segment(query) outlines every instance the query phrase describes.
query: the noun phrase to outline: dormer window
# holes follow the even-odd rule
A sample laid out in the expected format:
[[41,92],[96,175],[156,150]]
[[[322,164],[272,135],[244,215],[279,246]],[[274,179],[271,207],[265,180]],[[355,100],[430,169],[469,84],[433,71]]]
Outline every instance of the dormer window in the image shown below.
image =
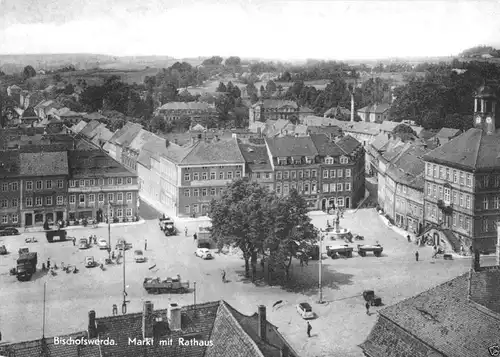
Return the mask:
[[325,164],[332,164],[334,163],[334,159],[330,157],[327,157],[325,160]]
[[306,157],[305,160],[306,164],[311,164],[312,163],[312,159],[310,157]]
[[279,158],[278,159],[278,165],[286,165],[287,163],[287,158],[285,157],[281,157]]
[[340,163],[343,164],[347,164],[349,161],[347,157],[341,157],[340,159]]

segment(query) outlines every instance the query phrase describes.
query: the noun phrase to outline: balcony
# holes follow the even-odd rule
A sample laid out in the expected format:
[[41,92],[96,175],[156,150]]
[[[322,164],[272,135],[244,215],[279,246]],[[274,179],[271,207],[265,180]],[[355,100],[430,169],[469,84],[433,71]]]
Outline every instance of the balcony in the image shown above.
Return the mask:
[[444,201],[440,199],[437,201],[437,205],[440,210],[442,210],[443,213],[448,215],[452,213],[453,211],[452,204],[449,202],[444,202]]

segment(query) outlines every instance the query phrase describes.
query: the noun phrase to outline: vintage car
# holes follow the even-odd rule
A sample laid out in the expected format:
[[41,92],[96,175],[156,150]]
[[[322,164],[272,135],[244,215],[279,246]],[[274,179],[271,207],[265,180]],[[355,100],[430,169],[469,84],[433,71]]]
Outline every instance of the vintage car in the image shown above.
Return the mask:
[[209,260],[214,258],[210,250],[206,248],[199,248],[195,251],[195,255],[205,260]]
[[302,302],[297,305],[297,311],[302,318],[305,319],[311,319],[315,317],[314,313],[310,304],[306,302]]

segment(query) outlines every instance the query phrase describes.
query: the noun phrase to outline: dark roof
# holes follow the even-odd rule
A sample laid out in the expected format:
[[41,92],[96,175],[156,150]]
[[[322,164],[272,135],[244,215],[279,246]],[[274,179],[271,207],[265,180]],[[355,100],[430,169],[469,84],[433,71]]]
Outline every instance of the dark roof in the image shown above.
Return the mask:
[[111,138],[109,142],[113,144],[117,143],[117,140],[127,133],[131,128],[135,127],[134,131],[135,130],[137,130],[137,133],[141,128],[142,127],[138,124],[133,123],[131,122],[127,122],[123,127],[115,132]]
[[360,142],[350,135],[346,135],[336,142],[339,147],[347,154],[352,154],[352,152],[356,150],[361,144]]
[[494,313],[500,320],[500,270],[492,268],[477,272],[472,272],[470,278],[470,299],[474,302],[484,307]]
[[490,270],[467,273],[413,297],[379,311],[380,316],[376,325],[365,342],[360,346],[372,357],[426,356],[425,345],[429,346],[438,351],[440,356],[467,357],[485,355],[487,347],[497,343],[500,329],[500,319],[468,299],[470,280],[473,297],[475,288],[485,282],[492,293],[489,298],[496,298],[498,303],[498,293],[500,285],[498,266]]
[[[232,357],[236,356],[255,357],[279,357],[281,349],[287,347],[290,357],[297,357],[296,353],[278,331],[276,327],[267,321],[266,326],[266,341],[262,340],[258,335],[258,315],[247,316],[240,313],[224,301],[219,301],[181,307],[181,330],[170,330],[167,316],[168,310],[153,310],[153,317],[161,319],[154,322],[153,335],[156,341],[172,338],[173,345],[165,346],[155,343],[150,346],[141,346],[129,343],[129,339],[143,340],[142,322],[143,318],[143,313],[134,313],[123,315],[96,318],[97,331],[100,339],[109,339],[114,341],[115,345],[103,345],[99,348],[91,345],[54,345],[52,339],[45,339],[45,357],[115,356],[126,357],[137,357],[141,356],[156,357]],[[43,350],[41,340],[2,345],[0,351],[4,354],[13,353],[17,357],[25,357],[40,356]],[[183,346],[177,342],[179,338],[213,341],[213,346],[208,347],[199,345]],[[72,335],[60,336],[63,338],[88,336],[87,331]]]
[[425,162],[423,161],[423,157],[427,151],[424,147],[413,145],[404,147],[399,156],[391,162],[386,172],[388,176],[396,182],[405,185],[421,190],[423,190],[424,186],[423,174],[425,170]]
[[161,153],[166,146],[166,141],[165,139],[154,136],[151,141],[149,141],[144,145],[140,151],[137,161],[143,166],[149,169],[151,168],[151,163],[150,158],[156,154]]
[[267,171],[272,170],[267,151],[267,147],[264,145],[256,145],[240,143],[239,142],[239,146],[246,163],[252,171]]
[[289,106],[293,108],[298,108],[297,103],[294,101],[287,100],[273,99],[265,99],[265,100],[255,103],[254,106],[257,105],[261,105],[265,108],[274,108],[278,109],[287,106]]
[[453,139],[425,155],[425,160],[458,168],[468,170],[476,170],[500,168],[500,156],[498,151],[500,139],[500,133],[496,133],[488,135],[480,129],[472,128],[463,134]]
[[68,156],[66,151],[54,152],[42,152],[20,153],[20,174],[24,176],[45,176],[68,175]]
[[69,164],[70,168],[70,178],[92,177],[117,176],[131,177],[136,175],[118,162],[107,155],[101,150],[96,148],[89,150],[73,150],[68,153]]
[[343,133],[341,128],[337,126],[307,126],[307,132],[311,134],[328,134],[334,136],[341,136]]
[[389,104],[372,104],[374,105],[369,105],[360,109],[358,109],[358,112],[371,113],[381,114],[389,110],[390,106]]
[[116,138],[115,143],[118,145],[124,146],[128,146],[138,134],[142,128],[142,126],[138,124],[134,123],[128,123],[123,127],[127,129],[123,132],[123,134]]
[[312,157],[318,155],[318,152],[313,142],[310,137],[298,137],[284,136],[286,137],[272,138],[266,138],[266,144],[273,157],[283,157],[302,156]]

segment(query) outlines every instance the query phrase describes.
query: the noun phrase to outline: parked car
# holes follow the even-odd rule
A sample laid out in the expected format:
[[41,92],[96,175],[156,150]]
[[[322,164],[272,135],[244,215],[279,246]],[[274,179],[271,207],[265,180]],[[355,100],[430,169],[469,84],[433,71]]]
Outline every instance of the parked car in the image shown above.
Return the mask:
[[205,260],[209,260],[214,258],[212,254],[209,249],[205,248],[199,248],[195,251],[195,255]]
[[142,251],[140,250],[135,250],[134,253],[134,259],[136,263],[142,263],[146,261],[145,257],[144,256]]
[[19,230],[13,227],[8,227],[0,229],[0,236],[7,236],[18,235],[20,234]]
[[99,248],[99,249],[103,250],[107,250],[109,247],[107,240],[103,238],[99,239],[97,244]]
[[87,238],[81,238],[79,241],[79,249],[89,249],[90,247],[90,246],[89,242]]
[[118,250],[128,250],[132,248],[132,244],[131,243],[127,243],[124,239],[119,239],[117,243],[115,248]]
[[0,255],[6,255],[8,253],[7,249],[5,245],[0,245]]
[[304,302],[297,304],[297,310],[300,316],[304,319],[311,319],[315,317],[314,313],[310,304],[305,302]]
[[92,268],[97,266],[98,264],[94,259],[94,257],[92,256],[89,256],[85,257],[85,267],[88,268]]

